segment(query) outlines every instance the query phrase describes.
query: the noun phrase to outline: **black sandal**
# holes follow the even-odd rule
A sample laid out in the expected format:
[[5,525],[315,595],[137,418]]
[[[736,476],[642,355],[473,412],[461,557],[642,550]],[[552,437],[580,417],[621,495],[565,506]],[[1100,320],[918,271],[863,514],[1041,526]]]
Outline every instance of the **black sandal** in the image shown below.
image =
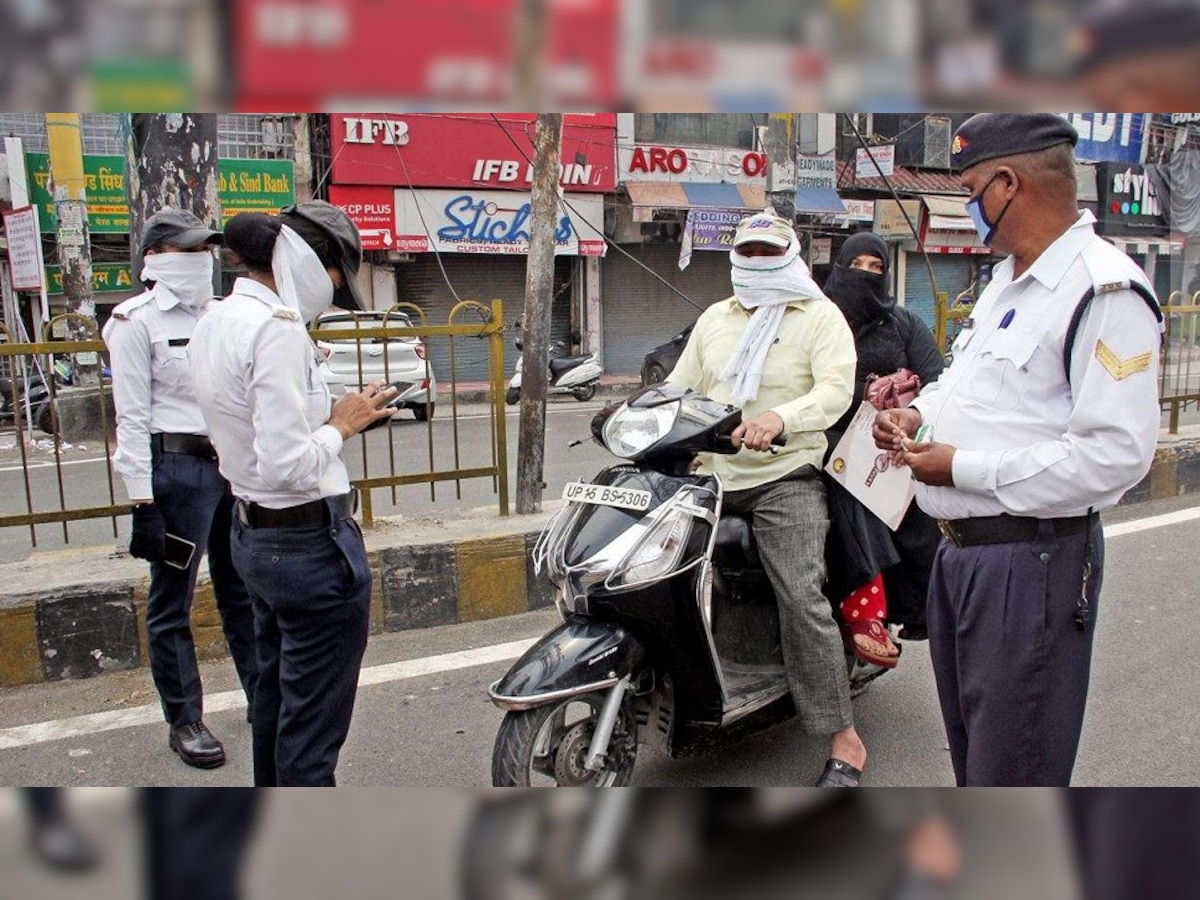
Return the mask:
[[826,763],[824,771],[815,786],[819,788],[826,787],[838,787],[855,788],[859,787],[863,772],[840,760],[830,758]]

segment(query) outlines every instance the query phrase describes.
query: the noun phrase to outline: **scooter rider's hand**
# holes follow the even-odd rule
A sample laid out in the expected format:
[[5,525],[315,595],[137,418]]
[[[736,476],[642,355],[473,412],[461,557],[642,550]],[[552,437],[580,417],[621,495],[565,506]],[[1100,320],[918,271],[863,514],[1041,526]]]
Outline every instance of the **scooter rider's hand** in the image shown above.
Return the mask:
[[785,425],[781,417],[773,411],[767,411],[745,421],[732,432],[730,439],[734,447],[744,447],[757,451],[765,451],[770,449],[772,440],[785,431]]
[[397,395],[396,387],[383,381],[370,383],[362,392],[349,393],[338,399],[332,408],[328,424],[338,429],[344,440],[361,431],[376,421],[394,416],[397,410],[385,405]]

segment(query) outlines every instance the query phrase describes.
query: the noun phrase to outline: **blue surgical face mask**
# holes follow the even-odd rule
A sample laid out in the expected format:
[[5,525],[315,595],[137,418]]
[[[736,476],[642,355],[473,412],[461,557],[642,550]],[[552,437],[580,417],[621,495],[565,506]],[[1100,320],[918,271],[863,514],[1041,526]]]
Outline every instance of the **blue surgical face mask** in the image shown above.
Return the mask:
[[983,244],[990,245],[1000,223],[1014,198],[1010,198],[994,222],[989,221],[983,205],[983,198],[991,184],[1001,173],[997,172],[993,175],[976,196],[970,199],[966,204],[966,209]]

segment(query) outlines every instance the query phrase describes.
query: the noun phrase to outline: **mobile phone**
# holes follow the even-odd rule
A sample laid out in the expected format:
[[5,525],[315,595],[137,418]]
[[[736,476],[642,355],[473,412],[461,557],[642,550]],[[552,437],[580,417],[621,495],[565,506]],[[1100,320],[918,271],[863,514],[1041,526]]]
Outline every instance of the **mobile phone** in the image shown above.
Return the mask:
[[192,542],[167,532],[165,539],[164,563],[180,570],[187,570],[190,566],[195,551],[196,545]]

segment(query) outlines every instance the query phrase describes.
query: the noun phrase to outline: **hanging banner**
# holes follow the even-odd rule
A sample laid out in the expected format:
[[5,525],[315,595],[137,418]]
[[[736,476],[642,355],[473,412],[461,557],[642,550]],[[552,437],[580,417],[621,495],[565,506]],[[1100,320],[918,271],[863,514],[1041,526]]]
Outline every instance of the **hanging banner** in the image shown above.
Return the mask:
[[391,250],[396,248],[396,223],[395,192],[393,188],[378,186],[358,186],[329,185],[329,201],[344,210],[359,230],[363,250]]
[[880,171],[885,176],[890,177],[894,175],[895,161],[895,145],[884,145],[870,148],[870,154],[864,149],[860,148],[856,150],[855,163],[855,174],[858,179],[880,177]]
[[43,285],[41,248],[36,209],[30,205],[19,209],[5,211],[3,215],[12,285],[15,290],[40,291]]

